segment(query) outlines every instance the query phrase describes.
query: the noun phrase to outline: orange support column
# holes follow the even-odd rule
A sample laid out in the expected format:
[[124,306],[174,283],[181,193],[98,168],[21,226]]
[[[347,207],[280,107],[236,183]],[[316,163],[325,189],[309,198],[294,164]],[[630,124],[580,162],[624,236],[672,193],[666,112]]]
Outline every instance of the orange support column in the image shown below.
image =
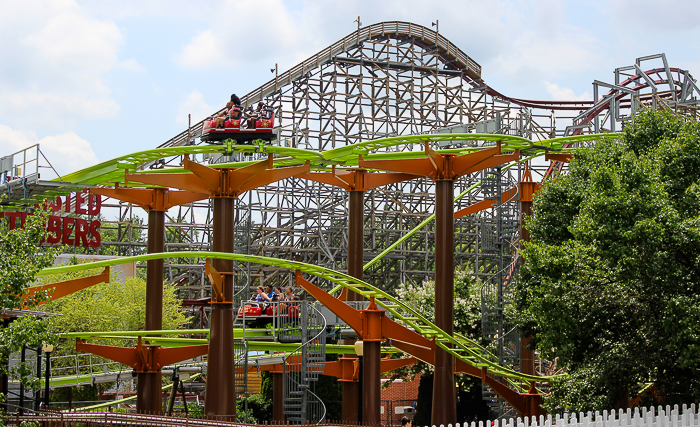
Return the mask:
[[[187,155],[184,159],[184,169],[192,173],[154,174],[126,174],[126,180],[167,187],[173,187],[206,194],[213,199],[213,226],[212,249],[218,252],[233,253],[234,221],[235,200],[246,191],[310,171],[309,161],[303,165],[283,168],[274,168],[272,154],[267,159],[238,169],[230,168],[212,168],[190,161]],[[229,260],[214,260],[211,266],[223,276],[221,287],[217,292],[212,292],[212,309],[210,325],[209,352],[207,363],[207,379],[204,411],[207,416],[236,421],[236,403],[233,340],[233,262]]]
[[[299,176],[301,178],[336,186],[349,192],[348,243],[347,268],[348,275],[363,280],[364,234],[364,195],[366,191],[372,188],[417,178],[417,175],[402,173],[370,173],[363,169],[336,170],[334,167],[331,173],[323,172],[306,173]],[[374,386],[373,380],[365,381],[363,376],[363,390],[360,390],[360,381],[355,377],[342,379],[342,422],[350,424],[364,422],[364,414],[373,411],[365,408],[365,404],[373,408],[379,405],[379,394],[373,393],[369,394],[366,390],[366,385]],[[363,358],[364,363],[374,372],[381,356],[377,349],[370,345]],[[355,292],[344,289],[341,294],[340,299],[347,301],[362,301],[363,297]],[[343,355],[340,359],[346,364],[353,364],[358,361],[357,357],[350,355]],[[355,343],[355,339],[344,339],[341,344],[351,345]],[[370,402],[368,395],[377,400],[376,404]],[[362,411],[360,411],[360,396],[363,396]],[[363,372],[368,371],[363,367]]]
[[385,312],[379,310],[372,297],[367,310],[360,310],[360,317],[362,324],[362,331],[361,335],[363,343],[363,355],[361,364],[362,386],[362,423],[371,426],[379,426],[381,422],[381,343],[385,338],[382,332],[382,319]]
[[285,424],[284,405],[283,380],[283,372],[272,371],[273,383],[273,423],[278,424]]
[[[436,181],[435,256],[435,326],[453,336],[454,294],[454,211],[453,207],[454,191],[454,181],[450,180]],[[454,380],[454,358],[442,348],[435,348],[434,378],[432,402],[432,422],[436,425],[452,423],[456,422],[457,417],[456,406],[456,390]]]
[[[228,274],[223,276],[222,291],[223,301],[211,301],[212,307],[210,325],[210,345],[207,363],[208,374],[206,388],[205,413],[210,416],[216,416],[235,419],[236,411],[235,377],[233,356],[234,352],[233,337],[233,303],[231,299],[233,294],[233,275]],[[218,252],[233,253],[234,227],[234,215],[235,199],[218,197],[213,200],[213,235],[212,250]],[[215,259],[212,264],[216,270],[223,272],[233,272],[233,261]]]
[[[350,191],[349,196],[348,241],[348,251],[347,266],[348,274],[359,279],[363,279],[363,247],[364,231],[363,227],[364,215],[363,209],[364,199],[364,191]],[[362,421],[359,416],[361,390],[358,379],[342,380],[342,422],[347,423],[358,423]],[[363,296],[351,291],[346,294],[346,301],[361,301]],[[340,358],[345,360],[346,364],[353,364],[359,359],[350,355],[344,355]],[[355,343],[355,339],[346,339],[341,341],[342,344],[351,345]]]
[[[153,188],[139,189],[114,187],[116,188],[95,188],[90,190],[94,195],[105,196],[136,204],[148,212],[148,228],[147,253],[160,253],[164,251],[165,233],[165,212],[170,208],[177,205],[188,203],[206,198],[207,194],[185,191],[171,191],[166,188]],[[164,260],[147,260],[145,330],[162,330],[162,323],[163,278]],[[148,414],[162,414],[162,380],[160,371],[154,372],[137,372],[137,412]]]
[[[422,175],[435,180],[436,190],[435,269],[435,325],[452,335],[453,327],[454,285],[454,214],[453,203],[454,181],[462,176],[518,159],[520,154],[516,151],[507,155],[502,155],[500,142],[494,147],[459,156],[438,153],[429,148],[427,141],[425,147],[425,159],[364,160],[360,155],[359,165],[363,167]],[[433,403],[431,425],[442,425],[454,424],[457,420],[455,383],[454,382],[454,358],[441,348],[435,348]]]

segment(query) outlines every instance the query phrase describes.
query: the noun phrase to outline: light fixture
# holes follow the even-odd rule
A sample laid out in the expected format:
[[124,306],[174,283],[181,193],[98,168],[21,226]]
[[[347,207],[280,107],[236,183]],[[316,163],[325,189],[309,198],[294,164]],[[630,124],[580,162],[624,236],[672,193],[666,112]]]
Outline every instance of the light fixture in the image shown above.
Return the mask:
[[54,347],[52,344],[44,342],[42,342],[42,349],[45,353],[49,353],[53,352],[54,348]]
[[359,340],[354,343],[354,347],[355,351],[358,356],[363,356],[363,352],[364,342],[360,340]]

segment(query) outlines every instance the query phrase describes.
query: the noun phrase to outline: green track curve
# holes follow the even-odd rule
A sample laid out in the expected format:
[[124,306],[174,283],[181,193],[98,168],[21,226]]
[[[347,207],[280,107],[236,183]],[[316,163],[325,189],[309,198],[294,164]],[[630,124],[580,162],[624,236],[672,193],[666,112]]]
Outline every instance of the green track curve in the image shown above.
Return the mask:
[[201,251],[182,251],[175,252],[148,254],[68,266],[51,267],[40,271],[39,276],[71,272],[94,268],[99,268],[126,263],[179,257],[221,259],[260,264],[301,271],[358,293],[367,298],[375,297],[377,304],[392,314],[394,318],[429,339],[435,339],[436,344],[460,360],[480,369],[485,368],[490,374],[521,381],[524,388],[530,381],[549,381],[555,377],[548,377],[527,375],[499,365],[494,355],[473,340],[458,335],[454,337],[439,329],[436,325],[416,311],[396,298],[369,284],[346,274],[322,267],[305,263],[251,255]]
[[[206,145],[160,148],[138,152],[112,159],[65,176],[58,180],[72,185],[44,193],[41,198],[73,191],[76,185],[109,185],[123,181],[125,171],[144,174],[189,172],[181,168],[170,168],[158,170],[137,170],[139,165],[166,157],[218,153],[224,155],[235,153],[273,154],[274,167],[294,166],[309,161],[313,170],[328,170],[331,166],[344,167],[357,167],[359,156],[369,159],[396,159],[425,158],[425,151],[390,151],[391,148],[403,145],[430,144],[449,141],[487,141],[492,144],[499,141],[504,152],[520,150],[528,157],[510,164],[506,168],[542,155],[547,151],[576,152],[575,148],[563,148],[565,144],[586,142],[608,138],[619,138],[621,134],[585,135],[557,138],[535,142],[516,136],[487,134],[429,134],[391,137],[357,143],[323,152],[294,148],[263,145],[236,145],[230,140],[221,145]],[[199,251],[188,251],[138,256],[71,266],[52,267],[43,271],[39,275],[45,275],[107,266],[130,262],[177,257],[218,258],[269,265],[301,271],[329,281],[337,286],[330,293],[346,288],[368,297],[375,297],[379,305],[393,314],[395,318],[428,338],[435,339],[436,344],[464,362],[499,376],[522,381],[522,386],[526,386],[529,381],[544,381],[554,378],[524,375],[508,368],[498,365],[494,356],[474,341],[462,336],[450,336],[414,310],[392,296],[365,282],[332,270],[304,263],[255,256]],[[367,269],[405,240],[433,220],[433,214],[363,267]],[[459,155],[480,150],[488,147],[474,146],[436,151],[445,154]],[[256,162],[251,161],[217,164],[217,167],[239,168]],[[172,345],[184,345],[191,342],[164,338]],[[477,187],[476,183],[456,197],[455,202]],[[117,333],[96,333],[101,335],[124,336]],[[379,153],[371,153],[378,150],[389,150]],[[36,197],[31,201],[35,202],[40,200]]]
[[[74,191],[76,185],[112,185],[116,182],[123,182],[125,170],[138,173],[168,173],[187,172],[181,168],[172,168],[137,171],[139,165],[167,157],[216,153],[224,155],[235,153],[246,153],[273,154],[275,167],[295,166],[309,160],[313,169],[325,169],[331,166],[348,167],[357,167],[360,154],[368,159],[384,159],[425,158],[424,151],[390,151],[371,154],[373,151],[401,146],[427,143],[473,141],[500,142],[504,151],[524,150],[530,156],[543,155],[547,150],[560,151],[564,144],[597,140],[604,138],[618,138],[620,134],[610,133],[557,138],[535,142],[516,136],[487,134],[432,134],[391,137],[357,143],[322,152],[297,148],[263,145],[236,145],[228,141],[221,145],[202,145],[169,147],[146,150],[118,157],[58,178],[53,181],[72,184],[65,189]],[[480,150],[488,147],[477,146],[442,150],[436,150],[441,153],[458,155]],[[239,168],[255,162],[251,161],[216,164],[218,167]],[[60,188],[45,194],[48,195],[61,192]]]

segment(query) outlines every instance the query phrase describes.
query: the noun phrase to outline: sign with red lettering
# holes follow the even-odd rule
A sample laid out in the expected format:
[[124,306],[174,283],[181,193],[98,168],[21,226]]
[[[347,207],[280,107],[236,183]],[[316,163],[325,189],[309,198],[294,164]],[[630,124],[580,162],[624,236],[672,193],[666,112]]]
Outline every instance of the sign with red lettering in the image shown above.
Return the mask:
[[[98,220],[87,220],[75,215],[86,215],[91,216],[98,215],[101,211],[101,196],[87,193],[86,189],[82,192],[67,195],[64,199],[59,196],[56,200],[45,205],[45,208],[56,214],[48,216],[47,229],[49,236],[42,243],[98,248],[101,242],[100,228],[102,223]],[[9,218],[9,230],[16,228],[18,218],[20,222],[20,227],[24,227],[28,214],[24,212],[10,212],[5,214],[5,218]]]

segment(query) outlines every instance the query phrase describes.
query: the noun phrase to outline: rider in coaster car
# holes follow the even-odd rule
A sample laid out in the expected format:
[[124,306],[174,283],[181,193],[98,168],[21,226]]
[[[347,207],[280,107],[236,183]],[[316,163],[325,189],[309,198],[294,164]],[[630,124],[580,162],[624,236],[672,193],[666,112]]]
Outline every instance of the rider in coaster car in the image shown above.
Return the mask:
[[[265,105],[261,105],[261,118],[264,119],[270,119],[272,118],[273,108],[269,106]],[[259,103],[262,104],[262,103],[263,102]]]
[[238,98],[236,94],[232,94],[230,100],[235,106],[240,107],[241,107],[241,102],[239,98]]
[[228,112],[232,107],[233,107],[234,103],[230,101],[228,102],[227,102],[225,110],[217,115],[214,119],[216,129],[217,128],[224,128],[224,124],[227,118]]
[[229,115],[230,120],[231,119],[236,120],[240,119],[242,114],[241,109],[241,103],[239,98],[235,94],[231,94],[231,103],[233,103],[233,106]]
[[263,110],[264,104],[262,101],[258,103],[257,108],[253,111],[251,107],[247,113],[248,121],[248,129],[252,129],[256,127],[256,121],[260,118],[264,118],[265,111]]
[[265,301],[269,301],[271,300],[269,296],[264,292],[264,288],[261,286],[257,286],[256,290],[257,294],[258,295],[253,295],[253,296],[250,301],[253,301],[258,303],[257,305],[261,307]]
[[269,296],[269,301],[273,302],[278,301],[278,296],[274,291],[272,286],[271,285],[267,285],[266,290],[268,298]]

